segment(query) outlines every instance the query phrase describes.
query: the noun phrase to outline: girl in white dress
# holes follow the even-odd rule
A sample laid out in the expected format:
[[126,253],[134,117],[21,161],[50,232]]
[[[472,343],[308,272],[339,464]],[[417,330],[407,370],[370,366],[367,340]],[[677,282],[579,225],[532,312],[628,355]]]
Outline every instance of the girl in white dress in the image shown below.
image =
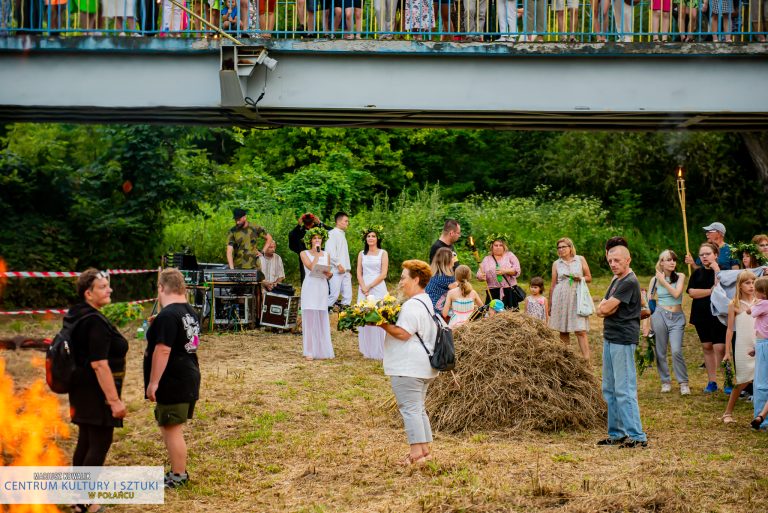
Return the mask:
[[[754,379],[755,367],[755,350],[756,336],[754,319],[751,315],[751,308],[756,303],[755,290],[756,275],[749,270],[745,270],[738,274],[734,297],[729,305],[728,312],[728,321],[726,333],[726,353],[723,361],[731,361],[735,371],[735,385],[732,389],[726,409],[722,419],[724,423],[733,423],[732,413],[740,393]],[[735,348],[733,341],[735,333]]]
[[330,332],[330,324],[327,304],[328,288],[328,280],[331,276],[330,271],[323,273],[323,276],[315,276],[311,274],[316,265],[323,265],[330,266],[330,256],[322,250],[322,246],[327,239],[327,231],[319,227],[310,230],[305,234],[304,241],[308,249],[299,254],[305,269],[305,278],[302,284],[301,293],[302,326],[303,338],[303,355],[308,360],[333,358],[334,354]]
[[[388,271],[388,253],[381,248],[382,232],[382,226],[373,226],[363,231],[364,247],[365,249],[358,254],[357,267],[357,277],[359,285],[358,292],[358,302],[363,302],[370,294],[377,300],[381,299],[388,294],[385,282]],[[365,326],[358,329],[359,343],[359,349],[365,358],[369,358],[379,360],[383,360],[383,346],[386,333],[382,330],[375,326]]]

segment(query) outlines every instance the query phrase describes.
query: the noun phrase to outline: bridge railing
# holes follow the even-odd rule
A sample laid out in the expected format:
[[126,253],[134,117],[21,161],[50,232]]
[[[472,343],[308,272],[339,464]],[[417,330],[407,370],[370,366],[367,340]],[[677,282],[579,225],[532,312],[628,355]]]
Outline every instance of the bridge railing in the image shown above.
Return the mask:
[[476,42],[508,42],[529,41],[582,43],[614,41],[627,42],[765,42],[768,35],[768,0],[596,0],[589,2],[574,0],[0,0],[0,35],[31,34],[70,36],[151,36],[196,38],[221,36],[215,28],[239,38],[342,39],[397,39]]

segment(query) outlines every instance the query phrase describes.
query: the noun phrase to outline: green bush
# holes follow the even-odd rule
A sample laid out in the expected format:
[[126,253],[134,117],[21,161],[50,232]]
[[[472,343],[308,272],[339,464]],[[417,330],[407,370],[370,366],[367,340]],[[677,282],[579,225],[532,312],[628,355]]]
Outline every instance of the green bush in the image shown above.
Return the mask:
[[119,328],[123,327],[131,321],[141,319],[143,314],[143,309],[139,304],[123,303],[112,303],[105,306],[101,309],[101,313],[114,325]]

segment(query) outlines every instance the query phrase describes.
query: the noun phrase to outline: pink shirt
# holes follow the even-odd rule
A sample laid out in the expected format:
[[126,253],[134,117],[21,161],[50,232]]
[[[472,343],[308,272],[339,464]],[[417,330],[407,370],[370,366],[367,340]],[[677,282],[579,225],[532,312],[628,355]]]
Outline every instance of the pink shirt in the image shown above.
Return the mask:
[[[509,288],[517,284],[517,276],[519,276],[521,270],[519,262],[517,258],[513,253],[508,251],[496,259],[491,255],[486,256],[482,261],[479,269],[477,273],[477,279],[484,279],[487,283],[489,288]],[[516,276],[504,275],[499,283],[496,272],[497,262],[499,267],[506,268],[511,268],[516,271]]]
[[768,339],[768,300],[758,300],[756,304],[751,307],[751,314],[755,321],[755,329],[758,339]]

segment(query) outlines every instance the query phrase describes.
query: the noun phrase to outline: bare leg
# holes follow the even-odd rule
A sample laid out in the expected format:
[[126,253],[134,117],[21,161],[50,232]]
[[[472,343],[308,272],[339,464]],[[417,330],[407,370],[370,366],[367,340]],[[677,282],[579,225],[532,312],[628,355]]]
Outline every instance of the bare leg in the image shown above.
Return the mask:
[[163,426],[160,427],[161,433],[168,452],[171,466],[171,471],[179,474],[186,471],[187,457],[187,449],[183,433],[183,424],[177,424],[179,425]]
[[360,39],[362,37],[361,32],[362,34],[362,8],[354,8],[355,29],[356,33],[356,39]]
[[[556,23],[555,32],[560,33],[566,31],[564,23],[564,10],[557,10],[556,13]],[[558,34],[557,36],[558,40],[563,41],[567,40],[564,34]]]
[[745,389],[748,384],[749,383],[745,383],[734,386],[730,394],[729,398],[724,415],[724,417],[732,414],[733,410],[741,392]]
[[249,20],[248,21],[249,14],[249,4],[248,0],[240,0],[239,5],[238,12],[240,29],[243,31],[247,31]]
[[575,333],[580,348],[583,356],[589,363],[591,357],[589,344],[588,341],[587,334],[585,331],[581,331]]
[[713,346],[712,342],[702,342],[701,346],[703,351],[705,365],[709,382],[717,382],[717,373],[716,375],[717,364],[715,352]]
[[344,27],[347,32],[350,32],[345,37],[345,39],[355,39],[355,25],[353,24],[354,18],[354,8],[348,7],[344,9],[345,24]]
[[652,13],[651,27],[651,31],[653,34],[653,41],[658,43],[659,39],[659,32],[661,20],[661,12],[658,10],[653,10]]
[[671,30],[671,12],[663,13],[662,14],[661,26],[662,38],[662,42],[667,42],[669,38],[669,34]]
[[578,15],[578,9],[574,8],[569,8],[568,11],[570,17],[568,22],[569,26],[569,37],[571,41],[575,41],[577,31]]
[[296,5],[297,19],[298,25],[302,26],[307,27],[307,19],[306,4],[306,0],[297,0]]

